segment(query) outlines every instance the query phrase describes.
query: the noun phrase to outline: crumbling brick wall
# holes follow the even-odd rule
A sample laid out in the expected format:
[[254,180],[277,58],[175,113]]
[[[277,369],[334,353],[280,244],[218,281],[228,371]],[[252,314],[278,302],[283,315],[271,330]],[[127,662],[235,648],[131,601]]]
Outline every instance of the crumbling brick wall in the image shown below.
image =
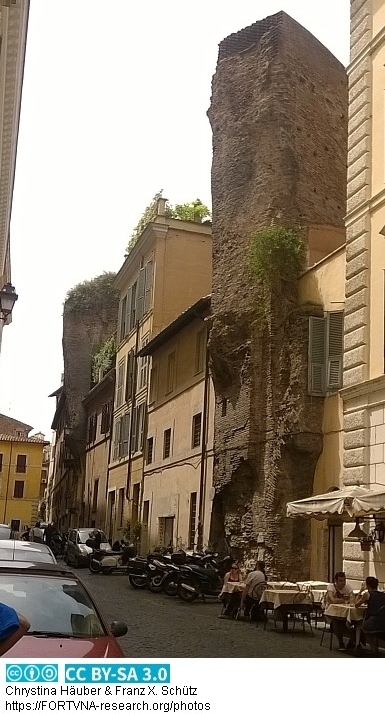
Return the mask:
[[307,396],[308,310],[296,307],[296,298],[283,283],[272,309],[270,330],[261,330],[255,316],[256,289],[250,277],[248,248],[251,235],[274,221],[300,230],[306,240],[306,229],[313,224],[342,227],[345,210],[347,137],[347,82],[344,67],[308,31],[282,12],[228,37],[220,44],[217,68],[213,80],[211,105],[208,113],[213,133],[212,193],[213,205],[213,273],[212,318],[209,347],[217,400],[214,443],[215,453],[212,541],[218,540],[224,529],[235,552],[264,557],[272,573],[293,578],[310,574],[310,524],[285,518],[286,501],[311,495],[315,466],[322,448],[323,399]]

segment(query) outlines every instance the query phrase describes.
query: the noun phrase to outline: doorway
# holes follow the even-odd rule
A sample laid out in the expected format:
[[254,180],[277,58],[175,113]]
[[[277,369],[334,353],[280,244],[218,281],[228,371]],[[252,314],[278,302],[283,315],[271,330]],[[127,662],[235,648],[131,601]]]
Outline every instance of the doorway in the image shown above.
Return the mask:
[[173,547],[173,538],[174,520],[174,516],[170,517],[159,517],[159,545],[166,548]]
[[335,573],[343,570],[343,537],[342,524],[329,524],[328,531],[328,578],[329,582],[333,583]]

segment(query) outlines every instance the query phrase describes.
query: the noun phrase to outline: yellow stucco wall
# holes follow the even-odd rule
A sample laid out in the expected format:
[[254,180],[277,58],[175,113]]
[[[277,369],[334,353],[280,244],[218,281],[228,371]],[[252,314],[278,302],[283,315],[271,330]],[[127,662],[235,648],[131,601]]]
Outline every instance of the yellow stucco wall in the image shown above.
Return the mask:
[[345,296],[345,247],[343,246],[303,273],[299,281],[299,300],[301,304],[310,303],[321,305],[325,311],[341,310],[344,306]]
[[[39,499],[43,452],[43,443],[38,443],[15,441],[6,441],[0,440],[0,454],[3,454],[2,461],[2,469],[0,473],[0,521],[4,523],[10,523],[12,519],[19,519],[21,531],[25,525],[30,526],[37,517],[37,510]],[[26,455],[26,473],[16,473],[17,455]],[[15,481],[24,481],[24,493],[23,498],[14,498],[14,487]]]

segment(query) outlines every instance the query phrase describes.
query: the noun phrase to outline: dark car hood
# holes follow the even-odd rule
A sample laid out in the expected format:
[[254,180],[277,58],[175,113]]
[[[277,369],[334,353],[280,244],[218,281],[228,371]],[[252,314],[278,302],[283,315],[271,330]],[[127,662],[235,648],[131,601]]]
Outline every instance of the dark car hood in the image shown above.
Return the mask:
[[79,639],[75,638],[44,637],[42,636],[26,635],[12,648],[6,653],[6,657],[13,658],[37,658],[41,659],[46,657],[59,658],[123,658],[124,654],[116,640],[111,636]]

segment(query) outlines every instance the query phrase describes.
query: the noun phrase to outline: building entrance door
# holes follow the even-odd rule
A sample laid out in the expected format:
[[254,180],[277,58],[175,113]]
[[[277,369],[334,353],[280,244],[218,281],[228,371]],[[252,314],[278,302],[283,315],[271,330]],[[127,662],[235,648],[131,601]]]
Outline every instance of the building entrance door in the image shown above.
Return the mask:
[[342,524],[333,525],[329,524],[328,533],[328,578],[329,582],[333,582],[335,573],[343,570],[343,541]]

